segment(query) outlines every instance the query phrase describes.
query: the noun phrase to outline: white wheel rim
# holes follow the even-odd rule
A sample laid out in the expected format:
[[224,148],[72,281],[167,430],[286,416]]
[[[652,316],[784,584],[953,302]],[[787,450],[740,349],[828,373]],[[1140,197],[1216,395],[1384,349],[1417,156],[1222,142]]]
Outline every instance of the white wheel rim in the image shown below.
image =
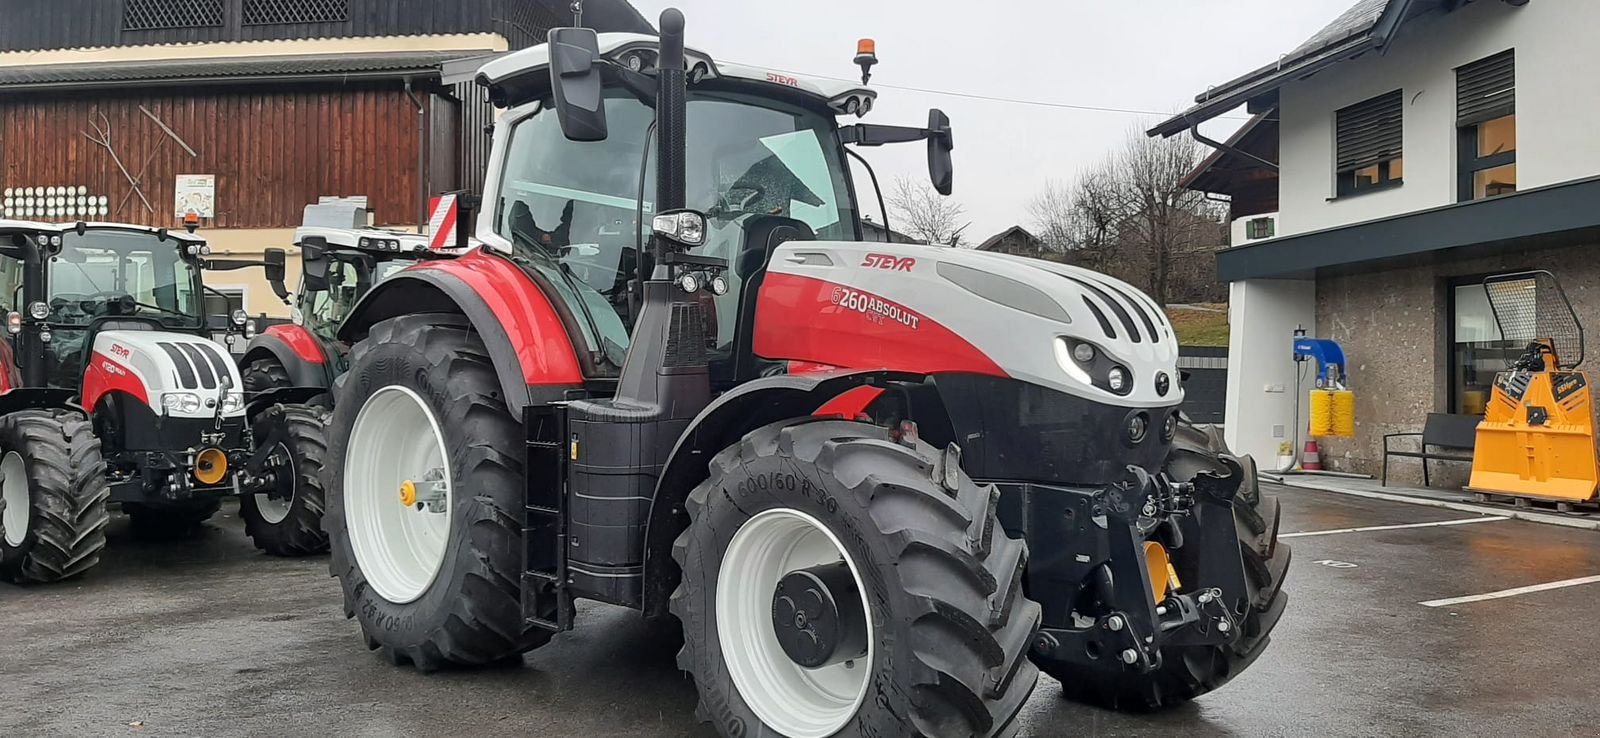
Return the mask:
[[[450,472],[443,435],[431,408],[413,390],[400,386],[387,386],[374,393],[358,413],[349,437],[343,482],[347,526],[355,558],[368,583],[383,598],[398,605],[413,602],[425,593],[441,570],[449,541],[454,502]],[[408,481],[421,488],[430,472],[441,476],[443,509],[410,507],[401,503],[401,484]]]
[[288,518],[298,486],[298,471],[295,467],[294,458],[285,444],[279,443],[274,450],[273,454],[280,454],[288,460],[288,464],[280,468],[280,473],[286,473],[290,475],[291,489],[290,496],[286,498],[275,498],[265,493],[254,494],[254,505],[265,522],[275,525],[281,523]]
[[0,496],[5,502],[4,512],[0,516],[0,525],[3,529],[6,544],[13,547],[20,546],[28,535],[31,515],[31,497],[24,459],[17,452],[8,452],[0,462],[0,473],[4,480],[0,484]]
[[[866,697],[874,657],[873,620],[859,568],[835,535],[813,516],[791,509],[771,509],[753,516],[734,534],[719,570],[715,605],[720,649],[733,681],[745,703],[769,728],[791,738],[821,738],[838,732],[851,720]],[[780,580],[789,572],[843,560],[849,565],[866,615],[868,652],[862,659],[813,669],[802,667],[789,658],[777,638],[772,621],[772,597]]]

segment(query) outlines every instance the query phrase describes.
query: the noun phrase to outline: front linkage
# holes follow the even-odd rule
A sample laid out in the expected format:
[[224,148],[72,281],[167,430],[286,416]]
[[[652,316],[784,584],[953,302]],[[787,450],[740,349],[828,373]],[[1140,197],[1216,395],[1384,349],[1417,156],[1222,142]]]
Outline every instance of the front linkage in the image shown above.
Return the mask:
[[[1220,477],[1205,473],[1184,484],[1131,467],[1123,481],[1094,490],[1025,483],[1018,496],[1030,541],[1066,541],[1067,545],[1031,546],[1033,552],[1056,551],[1030,563],[1030,595],[1044,605],[1044,623],[1033,644],[1034,656],[1103,670],[1114,663],[1131,672],[1148,673],[1162,668],[1162,648],[1174,646],[1230,646],[1241,637],[1240,619],[1250,606],[1233,506],[1244,473],[1235,460],[1225,457],[1228,475]],[[1169,569],[1166,551],[1175,553]]]

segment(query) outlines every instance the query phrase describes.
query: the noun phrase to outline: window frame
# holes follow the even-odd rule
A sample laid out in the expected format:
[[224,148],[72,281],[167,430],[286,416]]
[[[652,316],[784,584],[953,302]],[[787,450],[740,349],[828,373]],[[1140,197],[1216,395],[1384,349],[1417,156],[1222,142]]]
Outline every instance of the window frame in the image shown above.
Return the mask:
[[[1515,96],[1516,87],[1515,52],[1513,48],[1470,62],[1456,69],[1457,127],[1457,202],[1468,202],[1502,196],[1515,192],[1477,197],[1476,177],[1483,172],[1517,163],[1517,141],[1513,137],[1511,150],[1487,156],[1480,156],[1480,137],[1486,125],[1509,118],[1515,127],[1517,114]],[[1510,88],[1503,87],[1501,74],[1508,75]]]
[[[1457,338],[1457,311],[1458,307],[1457,292],[1460,288],[1474,286],[1482,288],[1484,279],[1496,273],[1492,272],[1454,277],[1444,280],[1446,305],[1445,316],[1446,320],[1445,345],[1447,382],[1446,387],[1446,412],[1453,414],[1467,414],[1462,401],[1464,388],[1458,379]],[[1492,377],[1486,386],[1492,388]]]
[[[1334,110],[1333,123],[1335,199],[1374,193],[1401,186],[1404,182],[1403,170],[1404,154],[1404,89],[1395,89]],[[1380,123],[1387,110],[1378,106],[1391,102],[1394,106],[1394,137],[1398,142],[1392,156],[1346,168],[1345,159],[1352,158],[1341,146],[1342,140],[1351,137],[1341,126],[1341,119],[1350,115],[1349,125],[1360,125],[1363,117]],[[1357,173],[1377,167],[1377,177],[1372,184],[1363,184]],[[1398,177],[1394,172],[1396,161],[1401,164]],[[1366,134],[1370,137],[1378,134]]]

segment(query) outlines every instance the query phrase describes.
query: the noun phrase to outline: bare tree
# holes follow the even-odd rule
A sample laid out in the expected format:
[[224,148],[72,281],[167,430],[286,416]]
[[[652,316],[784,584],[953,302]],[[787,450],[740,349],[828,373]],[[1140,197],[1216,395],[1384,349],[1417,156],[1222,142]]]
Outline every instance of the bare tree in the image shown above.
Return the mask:
[[[1120,151],[1080,174],[1069,187],[1058,182],[1048,183],[1029,205],[1034,225],[1048,245],[1067,254],[1073,262],[1110,272],[1146,289],[1163,306],[1173,294],[1174,263],[1213,251],[1227,242],[1217,206],[1200,193],[1181,187],[1180,182],[1202,159],[1204,152],[1192,139],[1151,139],[1134,129]],[[1183,294],[1195,292],[1186,285]]]
[[959,247],[965,246],[964,233],[970,222],[964,222],[964,207],[950,198],[941,195],[928,184],[908,177],[898,177],[885,200],[894,214],[895,227],[916,238],[931,244]]

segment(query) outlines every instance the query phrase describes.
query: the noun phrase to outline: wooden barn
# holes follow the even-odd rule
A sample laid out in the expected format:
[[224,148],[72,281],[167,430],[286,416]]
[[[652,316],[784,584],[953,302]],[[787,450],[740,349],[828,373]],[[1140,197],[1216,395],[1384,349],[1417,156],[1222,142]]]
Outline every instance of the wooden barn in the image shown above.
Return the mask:
[[[37,221],[106,220],[172,227],[186,208],[202,212],[204,231],[218,251],[244,255],[288,244],[305,205],[327,195],[367,197],[379,226],[412,226],[423,221],[427,202],[434,193],[479,186],[488,150],[485,130],[494,113],[476,88],[441,83],[442,63],[538,44],[552,26],[573,24],[573,3],[562,0],[6,0],[0,47],[0,216]],[[654,32],[626,0],[583,0],[582,24],[603,31]],[[256,312],[283,313],[257,275],[218,274]]]

